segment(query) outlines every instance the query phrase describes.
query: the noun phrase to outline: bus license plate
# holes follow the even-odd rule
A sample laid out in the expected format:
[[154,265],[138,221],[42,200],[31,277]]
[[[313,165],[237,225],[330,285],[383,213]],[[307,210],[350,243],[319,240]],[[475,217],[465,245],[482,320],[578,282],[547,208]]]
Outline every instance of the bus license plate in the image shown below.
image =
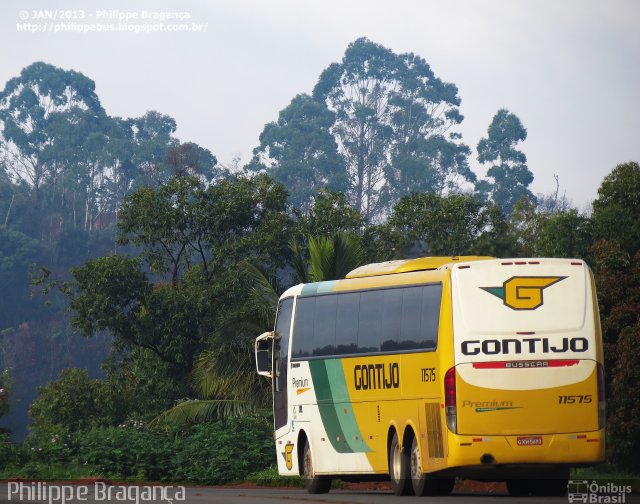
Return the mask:
[[527,437],[517,437],[517,445],[520,446],[539,446],[543,444],[541,436],[529,436]]

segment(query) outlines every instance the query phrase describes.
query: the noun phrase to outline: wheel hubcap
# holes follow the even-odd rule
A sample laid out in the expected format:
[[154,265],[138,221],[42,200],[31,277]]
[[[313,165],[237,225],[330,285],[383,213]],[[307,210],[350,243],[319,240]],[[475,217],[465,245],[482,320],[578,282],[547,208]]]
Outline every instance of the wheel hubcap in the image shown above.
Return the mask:
[[419,451],[418,447],[416,442],[414,440],[410,461],[411,475],[413,479],[418,479],[422,476],[422,472],[420,464]]
[[401,448],[398,443],[395,447],[393,454],[393,476],[395,481],[399,481],[400,479],[401,452]]

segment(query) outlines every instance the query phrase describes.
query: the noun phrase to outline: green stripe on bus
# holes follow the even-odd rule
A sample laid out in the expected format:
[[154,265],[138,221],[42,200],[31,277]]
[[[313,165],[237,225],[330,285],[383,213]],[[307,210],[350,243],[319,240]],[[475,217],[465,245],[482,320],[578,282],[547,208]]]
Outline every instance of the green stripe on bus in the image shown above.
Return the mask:
[[325,360],[325,363],[329,384],[334,402],[335,411],[341,427],[344,437],[351,448],[352,452],[369,452],[371,450],[364,441],[360,431],[351,405],[341,360],[337,359]]
[[328,437],[334,449],[340,453],[350,453],[353,451],[346,441],[342,428],[338,419],[334,405],[325,362],[321,360],[309,361],[309,365],[314,388],[322,421]]

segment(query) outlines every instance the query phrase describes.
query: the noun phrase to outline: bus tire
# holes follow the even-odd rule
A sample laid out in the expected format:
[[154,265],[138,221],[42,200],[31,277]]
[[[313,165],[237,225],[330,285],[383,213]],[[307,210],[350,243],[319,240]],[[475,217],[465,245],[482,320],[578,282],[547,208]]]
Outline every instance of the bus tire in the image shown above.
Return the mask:
[[569,468],[564,468],[544,475],[536,481],[531,490],[533,495],[538,496],[562,496],[567,495],[569,475]]
[[424,473],[421,468],[419,448],[417,438],[414,436],[412,443],[410,455],[410,471],[413,491],[416,496],[440,496],[449,495],[453,488],[455,482],[455,478],[440,478],[435,475]]
[[397,496],[411,495],[413,489],[411,480],[409,455],[407,454],[407,450],[402,447],[399,443],[397,432],[395,432],[390,445],[389,454],[389,472],[393,490]]
[[331,486],[331,479],[318,476],[315,475],[311,451],[309,442],[306,439],[303,454],[303,477],[306,490],[310,494],[316,494],[329,493]]
[[528,479],[512,479],[506,481],[507,490],[511,496],[527,496],[531,494],[531,490],[532,486]]

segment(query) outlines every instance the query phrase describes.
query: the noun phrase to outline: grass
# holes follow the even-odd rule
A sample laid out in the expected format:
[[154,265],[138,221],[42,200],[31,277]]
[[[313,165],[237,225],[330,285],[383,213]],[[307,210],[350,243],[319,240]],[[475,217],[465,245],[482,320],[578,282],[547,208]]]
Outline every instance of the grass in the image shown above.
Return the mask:
[[286,477],[280,476],[278,473],[277,467],[273,466],[268,467],[247,477],[246,481],[261,486],[284,487],[304,487],[304,481],[300,476]]
[[630,485],[635,493],[640,492],[640,476],[629,473],[619,471],[607,464],[600,465],[586,468],[576,468],[571,470],[570,479],[577,480],[597,481],[597,483],[603,485],[607,483],[612,483],[618,486],[625,486]]
[[0,480],[15,479],[34,479],[48,481],[62,481],[101,477],[98,471],[90,467],[83,465],[64,463],[53,463],[31,462],[21,466],[9,465],[3,469],[0,469]]

